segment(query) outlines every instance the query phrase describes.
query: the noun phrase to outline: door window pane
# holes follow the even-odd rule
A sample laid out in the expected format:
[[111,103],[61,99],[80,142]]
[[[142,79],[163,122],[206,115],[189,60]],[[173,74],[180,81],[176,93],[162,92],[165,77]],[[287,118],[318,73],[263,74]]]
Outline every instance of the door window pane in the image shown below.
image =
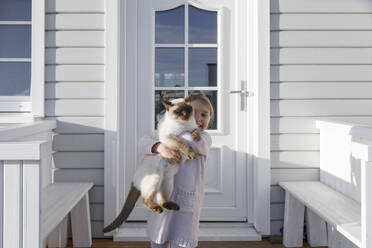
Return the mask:
[[184,48],[155,48],[155,85],[162,87],[177,87],[184,86]]
[[31,63],[27,62],[0,62],[0,73],[1,77],[0,82],[0,96],[30,96],[30,89],[31,67]]
[[208,11],[197,8],[190,5],[189,8],[189,43],[198,44],[206,44],[204,43],[217,44],[217,12],[213,11]]
[[156,11],[155,18],[155,43],[184,43],[184,14],[185,10],[183,5],[179,7],[171,10],[161,11]]
[[31,21],[31,0],[1,0],[0,3],[0,21]]
[[217,48],[189,48],[189,86],[217,86]]
[[155,129],[157,129],[158,122],[160,119],[165,110],[165,109],[162,103],[163,100],[167,100],[169,101],[178,98],[185,98],[184,91],[174,91],[170,90],[166,91],[165,90],[159,91],[161,90],[156,90],[155,93]]
[[214,116],[213,119],[211,119],[208,130],[209,129],[217,129],[217,95],[217,91],[213,90],[209,90],[211,91],[190,91],[190,93],[200,93],[200,92],[206,95],[209,99],[213,107],[214,112]]
[[31,58],[31,25],[0,25],[0,58]]

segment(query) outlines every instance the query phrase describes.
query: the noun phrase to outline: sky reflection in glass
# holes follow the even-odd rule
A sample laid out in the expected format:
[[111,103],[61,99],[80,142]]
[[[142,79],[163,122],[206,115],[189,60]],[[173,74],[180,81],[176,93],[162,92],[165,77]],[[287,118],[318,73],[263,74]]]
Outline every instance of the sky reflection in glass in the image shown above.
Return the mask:
[[189,86],[217,86],[217,48],[189,48]]
[[156,11],[155,18],[155,43],[159,44],[163,43],[169,43],[167,44],[174,43],[181,44],[185,42],[184,35],[184,6],[181,6],[171,10],[161,11]]
[[0,0],[0,21],[31,21],[31,0]]
[[0,62],[0,73],[1,77],[0,90],[0,96],[30,96],[30,89],[31,67],[31,63],[27,62]]
[[197,8],[190,5],[189,8],[189,43],[194,44],[207,44],[205,43],[213,44],[217,44],[217,12],[213,11],[208,11]]
[[155,85],[159,87],[179,87],[184,86],[184,48],[155,48]]
[[31,25],[0,25],[0,58],[31,58]]

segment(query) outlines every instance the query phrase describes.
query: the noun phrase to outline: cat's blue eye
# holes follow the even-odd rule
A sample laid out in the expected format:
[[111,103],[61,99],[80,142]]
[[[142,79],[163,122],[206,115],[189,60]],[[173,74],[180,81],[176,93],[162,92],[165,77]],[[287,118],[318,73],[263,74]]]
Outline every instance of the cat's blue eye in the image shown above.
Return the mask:
[[184,40],[185,28],[184,17],[185,7],[181,6],[174,9],[163,11],[156,11],[155,16],[155,43],[160,44],[169,43],[167,44],[177,43],[175,44],[184,43],[185,39]]
[[0,92],[0,96],[30,96],[30,89],[31,67],[31,62],[0,62],[0,73],[1,77]]
[[31,58],[31,25],[0,25],[0,58]]
[[205,43],[213,44],[217,44],[217,12],[204,10],[194,7],[190,5],[189,8],[189,43],[194,44],[207,44]]
[[180,87],[184,86],[184,48],[155,48],[155,86],[160,87]]
[[189,86],[217,86],[217,48],[189,48]]

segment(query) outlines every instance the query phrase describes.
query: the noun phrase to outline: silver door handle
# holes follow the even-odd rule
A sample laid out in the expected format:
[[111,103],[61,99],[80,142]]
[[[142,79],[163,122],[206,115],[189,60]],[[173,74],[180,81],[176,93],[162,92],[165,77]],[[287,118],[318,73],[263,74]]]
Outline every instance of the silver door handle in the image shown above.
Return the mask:
[[247,82],[245,80],[241,80],[241,90],[237,90],[229,91],[230,95],[231,94],[237,93],[240,94],[241,104],[241,111],[244,111],[246,108],[246,97],[249,97],[254,96],[254,93],[246,90],[246,86]]

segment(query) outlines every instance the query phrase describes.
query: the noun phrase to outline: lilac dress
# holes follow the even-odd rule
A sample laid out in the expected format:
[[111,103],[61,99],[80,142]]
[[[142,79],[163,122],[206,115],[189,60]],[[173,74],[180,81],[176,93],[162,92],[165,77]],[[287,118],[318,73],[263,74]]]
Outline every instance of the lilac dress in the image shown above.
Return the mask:
[[[188,248],[196,247],[198,243],[198,232],[201,206],[204,196],[204,169],[206,160],[212,141],[210,135],[206,132],[201,132],[200,141],[192,141],[191,133],[185,132],[178,137],[180,138],[191,146],[195,152],[200,154],[193,160],[187,160],[180,164],[179,170],[174,179],[174,189],[170,200],[176,202],[180,207],[180,211],[170,211],[166,210],[160,214],[149,211],[147,226],[147,234],[151,241],[158,244],[162,244],[168,240],[180,246]],[[139,145],[140,151],[140,155],[151,153],[151,148],[158,141],[146,136],[141,139]]]

